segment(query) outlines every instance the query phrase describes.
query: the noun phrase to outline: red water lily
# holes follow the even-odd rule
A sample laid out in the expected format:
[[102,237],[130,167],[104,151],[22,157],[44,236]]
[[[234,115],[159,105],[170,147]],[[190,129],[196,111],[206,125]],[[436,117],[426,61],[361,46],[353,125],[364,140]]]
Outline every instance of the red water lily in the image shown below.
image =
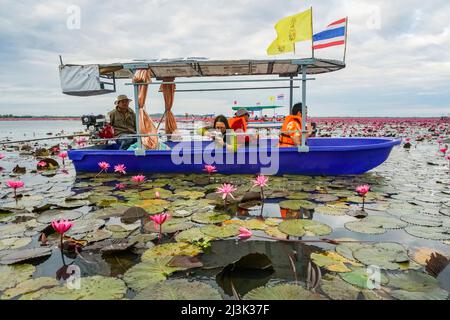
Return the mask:
[[114,167],[114,171],[125,175],[126,173],[126,168],[124,164],[119,164],[115,166]]
[[162,226],[166,221],[166,220],[170,218],[170,216],[168,213],[164,212],[164,213],[153,215],[150,216],[150,218],[154,223],[154,225],[155,229],[159,230],[159,237],[158,235],[159,240],[159,242],[162,236]]
[[68,220],[62,220],[62,219],[58,221],[56,220],[52,221],[51,224],[53,228],[56,232],[60,234],[60,240],[61,250],[63,250],[63,244],[64,234],[73,227],[73,223]]
[[366,194],[370,191],[370,186],[368,185],[362,185],[357,187],[356,188],[356,192],[362,197],[363,201],[362,207],[362,211],[364,211],[365,201]]
[[240,240],[246,240],[252,237],[253,235],[253,234],[250,230],[246,229],[248,228],[240,227],[239,232],[239,236],[238,236]]
[[20,188],[24,187],[24,185],[25,185],[23,181],[16,181],[8,180],[7,183],[8,187],[14,189],[14,198],[17,199],[17,189]]

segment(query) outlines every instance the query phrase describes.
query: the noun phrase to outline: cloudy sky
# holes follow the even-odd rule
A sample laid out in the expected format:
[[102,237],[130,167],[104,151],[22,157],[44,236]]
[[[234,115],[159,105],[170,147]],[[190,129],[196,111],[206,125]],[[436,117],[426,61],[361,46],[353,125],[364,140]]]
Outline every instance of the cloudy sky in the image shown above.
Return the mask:
[[[274,24],[281,18],[314,7],[314,31],[318,32],[331,22],[348,15],[350,21],[347,54],[347,68],[339,72],[317,76],[315,81],[309,83],[308,105],[311,116],[433,116],[450,115],[450,2],[446,0],[321,0],[311,1],[289,0],[146,0],[109,1],[77,0],[18,1],[0,0],[0,113],[43,115],[79,115],[87,113],[104,113],[111,109],[115,95],[110,95],[85,98],[66,96],[61,93],[58,73],[59,53],[66,63],[105,63],[150,58],[166,58],[201,56],[213,59],[243,58],[266,58],[266,48],[275,37]],[[283,90],[245,92],[179,93],[175,98],[174,113],[228,113],[234,100],[242,104],[268,103],[268,96],[283,93]],[[162,112],[163,108],[162,95],[154,90],[149,92],[147,108],[150,113]],[[342,59],[342,47],[337,49],[316,51],[316,57]],[[296,52],[296,57],[310,57],[310,52],[304,45]],[[118,88],[119,93],[131,94],[131,87],[121,84]],[[79,8],[80,20],[72,20]],[[296,100],[300,97],[297,91]]]

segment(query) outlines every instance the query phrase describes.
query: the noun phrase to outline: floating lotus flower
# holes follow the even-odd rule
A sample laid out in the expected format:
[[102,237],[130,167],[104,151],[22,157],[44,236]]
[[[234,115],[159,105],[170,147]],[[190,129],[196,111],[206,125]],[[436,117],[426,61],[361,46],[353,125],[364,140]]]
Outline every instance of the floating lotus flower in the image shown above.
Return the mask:
[[361,185],[356,188],[356,192],[362,197],[363,201],[362,207],[362,211],[364,211],[365,201],[366,194],[370,191],[370,186],[368,185]]
[[445,155],[447,153],[448,149],[448,147],[446,146],[441,148],[440,147],[440,152],[444,154]]
[[262,201],[261,210],[261,215],[263,214],[264,202],[265,198],[264,193],[264,187],[266,187],[268,182],[269,178],[261,174],[257,176],[258,177],[254,180],[253,181],[253,187],[260,187],[261,201]]
[[101,170],[99,172],[95,177],[96,177],[103,172],[108,172],[106,171],[110,168],[110,164],[107,162],[99,162],[98,165],[99,166]]
[[249,230],[247,228],[241,227],[239,230],[239,239],[242,240],[246,240],[252,237],[253,235],[253,233]]
[[215,166],[211,165],[205,165],[205,166],[203,170],[203,171],[207,172],[209,176],[209,180],[211,180],[211,176],[212,174],[217,172],[217,170]]
[[61,250],[63,250],[63,243],[64,235],[67,231],[71,229],[73,225],[73,223],[68,220],[58,220],[60,221],[55,220],[51,222],[51,224],[54,230],[59,233],[61,238],[60,239],[61,246]]
[[114,171],[125,175],[126,173],[126,168],[124,164],[119,164],[115,166],[114,167]]
[[117,183],[116,185],[115,183],[115,188],[118,190],[122,190],[126,188],[125,184],[121,183]]
[[154,223],[154,225],[155,229],[159,229],[159,235],[158,237],[160,242],[162,235],[162,226],[170,216],[168,213],[165,212],[160,214],[150,216],[150,218]]
[[61,152],[58,155],[58,157],[62,159],[63,165],[64,167],[65,165],[65,160],[68,156],[68,153],[65,151]]
[[0,153],[0,159],[1,161],[4,157],[5,159],[5,155]]
[[37,163],[37,166],[40,168],[46,167],[47,166],[47,162],[43,161],[41,161]]
[[10,180],[6,182],[8,186],[9,187],[13,189],[14,189],[14,197],[17,201],[17,192],[16,190],[20,188],[24,187],[24,184],[25,185],[23,181],[14,181]]
[[232,192],[235,192],[237,189],[234,185],[225,183],[220,187],[218,188],[217,189],[216,193],[218,193],[222,194],[222,199],[224,200],[224,204],[226,205],[228,196],[229,196],[233,199],[235,199],[233,195],[232,196]]
[[138,184],[142,184],[145,180],[146,179],[145,176],[141,175],[138,175],[134,176],[130,179],[134,182]]

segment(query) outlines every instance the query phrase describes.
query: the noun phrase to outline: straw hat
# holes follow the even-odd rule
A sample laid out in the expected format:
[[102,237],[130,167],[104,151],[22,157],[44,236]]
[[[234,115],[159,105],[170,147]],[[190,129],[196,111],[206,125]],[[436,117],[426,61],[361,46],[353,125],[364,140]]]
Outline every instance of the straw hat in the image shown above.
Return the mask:
[[246,115],[246,114],[249,115],[249,111],[248,110],[244,108],[245,109],[241,109],[236,112],[236,116],[239,117]]
[[123,100],[133,101],[131,100],[133,99],[130,99],[126,96],[128,95],[119,95],[116,100],[115,103],[115,105],[118,105],[119,102]]

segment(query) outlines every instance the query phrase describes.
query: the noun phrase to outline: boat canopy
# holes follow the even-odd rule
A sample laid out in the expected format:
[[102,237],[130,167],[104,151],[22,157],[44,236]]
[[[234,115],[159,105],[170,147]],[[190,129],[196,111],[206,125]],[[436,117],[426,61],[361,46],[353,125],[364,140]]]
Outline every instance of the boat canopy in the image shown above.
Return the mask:
[[274,109],[284,108],[284,106],[235,106],[231,108],[233,109],[232,110],[236,111],[238,110],[245,109],[249,111],[258,111]]

